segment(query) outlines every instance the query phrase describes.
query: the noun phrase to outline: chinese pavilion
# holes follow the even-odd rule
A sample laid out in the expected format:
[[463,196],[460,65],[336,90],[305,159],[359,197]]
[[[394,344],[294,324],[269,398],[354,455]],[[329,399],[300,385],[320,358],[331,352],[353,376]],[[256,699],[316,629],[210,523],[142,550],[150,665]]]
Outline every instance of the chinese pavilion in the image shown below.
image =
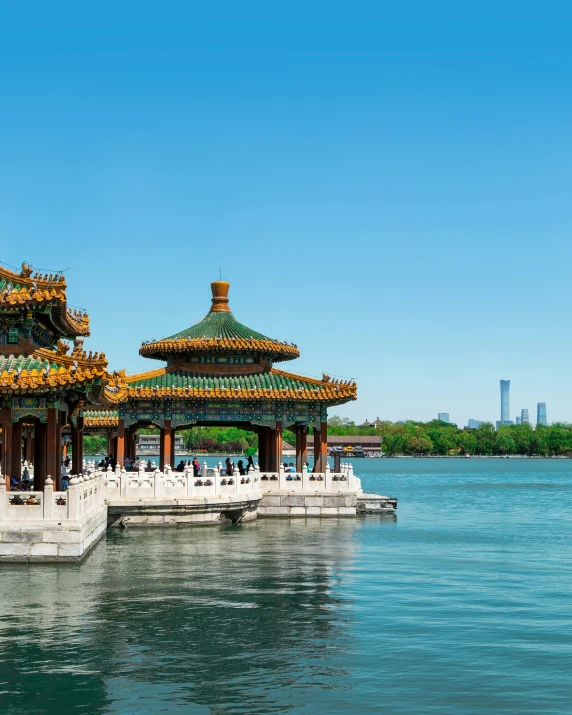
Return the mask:
[[[83,406],[89,403],[97,405],[112,405],[123,398],[120,380],[107,372],[107,362],[103,353],[87,354],[83,347],[83,339],[90,334],[88,315],[67,306],[66,283],[63,276],[58,274],[34,274],[31,267],[24,263],[19,274],[0,266],[0,393],[2,450],[1,473],[7,477],[21,478],[23,457],[34,463],[34,487],[42,490],[48,474],[59,488],[63,445],[62,433],[65,428],[71,432],[73,469],[74,473],[81,471],[83,442]],[[73,347],[65,340],[73,340]],[[5,481],[10,489],[10,478]]]
[[324,374],[321,380],[301,376],[275,368],[274,364],[300,357],[295,345],[271,339],[239,323],[230,310],[228,298],[229,283],[221,280],[212,283],[212,306],[204,319],[191,327],[162,340],[144,343],[139,351],[142,356],[164,361],[166,366],[149,371],[119,378],[126,384],[122,400],[114,412],[91,410],[85,412],[85,430],[107,432],[118,462],[122,464],[125,457],[135,458],[135,437],[138,428],[153,426],[160,428],[160,469],[167,463],[174,464],[174,434],[176,430],[198,425],[225,426],[234,425],[257,432],[259,464],[262,471],[278,471],[282,452],[282,430],[287,427],[296,433],[296,466],[299,473],[307,459],[307,436],[310,428],[314,434],[314,470],[324,472],[327,456],[327,408],[356,399],[356,382],[335,380]]

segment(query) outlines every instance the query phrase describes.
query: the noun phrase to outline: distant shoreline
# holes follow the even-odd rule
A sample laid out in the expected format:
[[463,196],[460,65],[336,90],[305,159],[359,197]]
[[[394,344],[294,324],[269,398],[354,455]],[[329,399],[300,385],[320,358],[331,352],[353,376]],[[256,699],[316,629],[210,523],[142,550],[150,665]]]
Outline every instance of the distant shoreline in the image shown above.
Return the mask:
[[467,456],[463,455],[414,455],[401,454],[397,455],[385,455],[381,458],[390,459],[410,458],[421,459],[571,459],[572,456],[564,455],[521,455],[517,454],[503,455],[471,455]]

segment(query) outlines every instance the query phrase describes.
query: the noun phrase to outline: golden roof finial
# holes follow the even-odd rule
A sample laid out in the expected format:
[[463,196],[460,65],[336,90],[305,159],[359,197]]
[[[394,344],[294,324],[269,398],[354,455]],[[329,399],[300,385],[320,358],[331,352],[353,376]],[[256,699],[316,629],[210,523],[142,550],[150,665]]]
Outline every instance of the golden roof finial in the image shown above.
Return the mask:
[[228,294],[230,285],[229,281],[219,280],[211,283],[212,296],[212,303],[211,312],[230,312]]

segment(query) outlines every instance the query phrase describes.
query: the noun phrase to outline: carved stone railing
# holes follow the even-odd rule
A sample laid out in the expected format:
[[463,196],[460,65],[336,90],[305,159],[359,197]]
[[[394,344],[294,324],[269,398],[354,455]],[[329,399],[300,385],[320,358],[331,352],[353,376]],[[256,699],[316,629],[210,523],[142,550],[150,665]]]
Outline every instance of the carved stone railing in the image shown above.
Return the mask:
[[105,472],[96,469],[94,473],[101,476],[103,480],[105,498],[110,504],[118,500],[158,500],[230,497],[240,499],[242,495],[246,496],[261,493],[260,473],[252,468],[248,474],[241,476],[235,467],[232,475],[227,475],[220,464],[215,467],[208,467],[205,461],[199,474],[195,475],[193,466],[186,466],[183,472],[175,471],[167,464],[163,473],[158,469],[148,473],[143,467],[140,471],[128,472],[118,466],[113,470],[109,466]]
[[68,490],[59,492],[53,491],[53,481],[49,475],[46,480],[43,492],[37,491],[24,492],[14,491],[6,492],[6,485],[5,478],[0,474],[0,521],[30,522],[34,521],[54,521],[58,522],[71,521],[82,521],[104,505],[104,480],[101,475],[91,474],[71,476]]

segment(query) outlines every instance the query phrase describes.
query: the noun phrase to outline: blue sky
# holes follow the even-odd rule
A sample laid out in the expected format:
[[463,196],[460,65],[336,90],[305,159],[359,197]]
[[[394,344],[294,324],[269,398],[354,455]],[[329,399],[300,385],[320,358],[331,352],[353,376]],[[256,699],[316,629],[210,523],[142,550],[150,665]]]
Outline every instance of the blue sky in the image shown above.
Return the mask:
[[572,420],[570,361],[572,178],[572,6],[564,3],[540,3],[102,2],[15,3],[4,7],[0,29],[0,261],[67,271],[70,302],[89,310],[93,324],[89,348],[105,350],[112,368],[139,371],[157,364],[137,356],[141,340],[171,334],[200,319],[209,308],[210,282],[221,272],[231,283],[231,307],[241,321],[271,336],[298,343],[303,357],[287,366],[304,374],[350,376],[358,379],[359,401],[333,411],[356,419],[428,419],[445,410],[461,425],[469,418],[499,419],[499,378],[512,379],[512,414],[546,400],[550,420]]

